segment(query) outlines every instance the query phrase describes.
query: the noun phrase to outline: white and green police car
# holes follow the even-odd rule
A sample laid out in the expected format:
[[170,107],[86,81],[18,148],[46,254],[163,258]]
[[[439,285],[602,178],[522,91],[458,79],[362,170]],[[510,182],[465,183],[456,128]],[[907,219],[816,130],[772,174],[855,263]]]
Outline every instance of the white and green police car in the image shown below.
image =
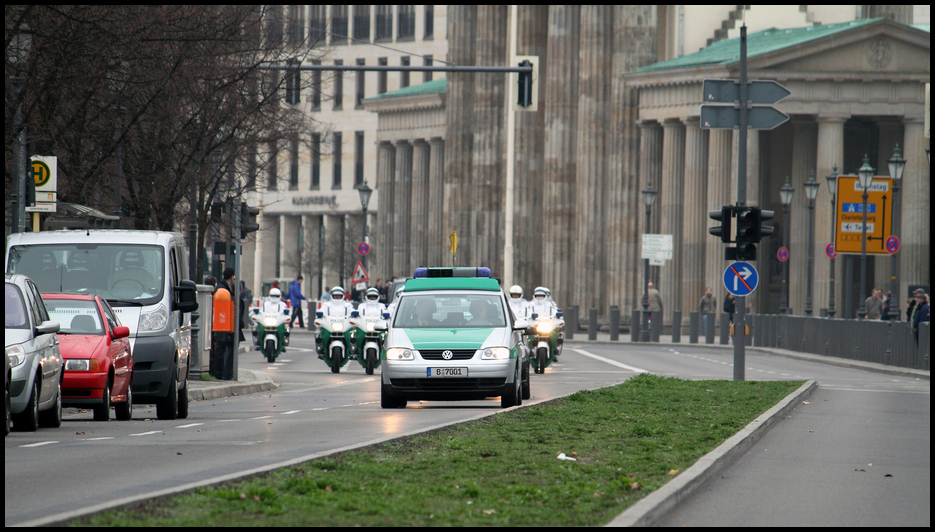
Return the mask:
[[528,349],[523,341],[528,320],[514,319],[498,280],[490,278],[489,268],[418,268],[413,279],[407,281],[394,313],[386,323],[387,333],[383,344],[381,404],[383,408],[405,407],[408,400],[469,400],[500,396],[503,408],[520,404],[530,396]]

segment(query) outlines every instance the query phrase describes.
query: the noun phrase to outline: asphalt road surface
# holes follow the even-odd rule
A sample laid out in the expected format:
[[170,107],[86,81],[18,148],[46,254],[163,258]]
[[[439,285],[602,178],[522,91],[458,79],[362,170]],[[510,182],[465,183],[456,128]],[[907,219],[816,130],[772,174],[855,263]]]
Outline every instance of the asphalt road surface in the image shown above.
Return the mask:
[[[412,402],[403,410],[382,410],[379,404],[379,373],[369,377],[355,360],[336,375],[312,352],[312,335],[294,334],[291,348],[274,364],[266,363],[255,350],[240,356],[240,368],[267,371],[282,388],[271,392],[192,403],[188,420],[156,421],[154,407],[136,407],[131,422],[94,423],[90,413],[68,409],[62,428],[12,434],[5,439],[5,525],[11,525],[79,509],[110,500],[157,491],[499,412],[499,400],[456,402]],[[701,495],[690,499],[668,524],[850,524],[859,515],[861,524],[926,524],[930,518],[929,382],[747,352],[747,380],[818,380],[821,388],[770,433]],[[693,379],[732,378],[731,350],[662,346],[601,345],[576,342],[566,344],[565,353],[544,375],[532,375],[532,399],[523,404],[539,402],[578,391],[616,384],[642,371]],[[830,449],[837,459],[825,459]]]

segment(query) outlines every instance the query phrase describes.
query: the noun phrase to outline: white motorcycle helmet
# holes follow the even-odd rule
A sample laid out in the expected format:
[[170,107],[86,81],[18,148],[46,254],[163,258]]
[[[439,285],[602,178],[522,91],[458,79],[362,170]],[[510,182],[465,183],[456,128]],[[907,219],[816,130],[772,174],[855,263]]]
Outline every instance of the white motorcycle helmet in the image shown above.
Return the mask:
[[539,301],[545,300],[548,296],[548,291],[546,288],[539,286],[541,287],[536,287],[533,293],[534,300],[541,300]]
[[379,297],[379,292],[377,288],[371,287],[366,292],[366,299],[369,301],[378,301]]
[[514,285],[509,289],[511,299],[523,298],[523,288],[519,285]]
[[269,292],[269,296],[270,298],[281,299],[281,291],[277,288],[272,288]]
[[343,288],[339,286],[335,286],[331,291],[331,295],[334,300],[344,300],[345,296],[345,292]]

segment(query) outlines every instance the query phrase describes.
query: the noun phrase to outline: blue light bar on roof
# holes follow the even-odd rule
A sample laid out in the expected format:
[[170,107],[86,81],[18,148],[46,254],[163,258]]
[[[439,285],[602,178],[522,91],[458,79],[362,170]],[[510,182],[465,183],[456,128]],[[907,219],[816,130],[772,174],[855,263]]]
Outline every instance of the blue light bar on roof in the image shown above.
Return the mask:
[[431,278],[454,277],[468,277],[491,278],[491,274],[490,269],[486,267],[468,268],[430,268],[420,267],[415,270],[414,274],[414,278]]

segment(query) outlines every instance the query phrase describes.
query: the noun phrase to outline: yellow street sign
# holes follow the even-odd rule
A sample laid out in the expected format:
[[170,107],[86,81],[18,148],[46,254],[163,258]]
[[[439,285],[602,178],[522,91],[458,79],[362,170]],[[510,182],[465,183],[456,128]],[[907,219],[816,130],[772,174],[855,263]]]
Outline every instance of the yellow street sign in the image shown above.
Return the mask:
[[[839,253],[861,254],[863,221],[863,190],[860,186],[858,177],[842,175],[838,177],[836,204],[835,235],[835,251]],[[871,186],[867,190],[867,235],[866,253],[871,254],[888,254],[885,245],[886,239],[892,236],[892,214],[893,204],[892,179],[888,177],[880,177],[874,176]]]

